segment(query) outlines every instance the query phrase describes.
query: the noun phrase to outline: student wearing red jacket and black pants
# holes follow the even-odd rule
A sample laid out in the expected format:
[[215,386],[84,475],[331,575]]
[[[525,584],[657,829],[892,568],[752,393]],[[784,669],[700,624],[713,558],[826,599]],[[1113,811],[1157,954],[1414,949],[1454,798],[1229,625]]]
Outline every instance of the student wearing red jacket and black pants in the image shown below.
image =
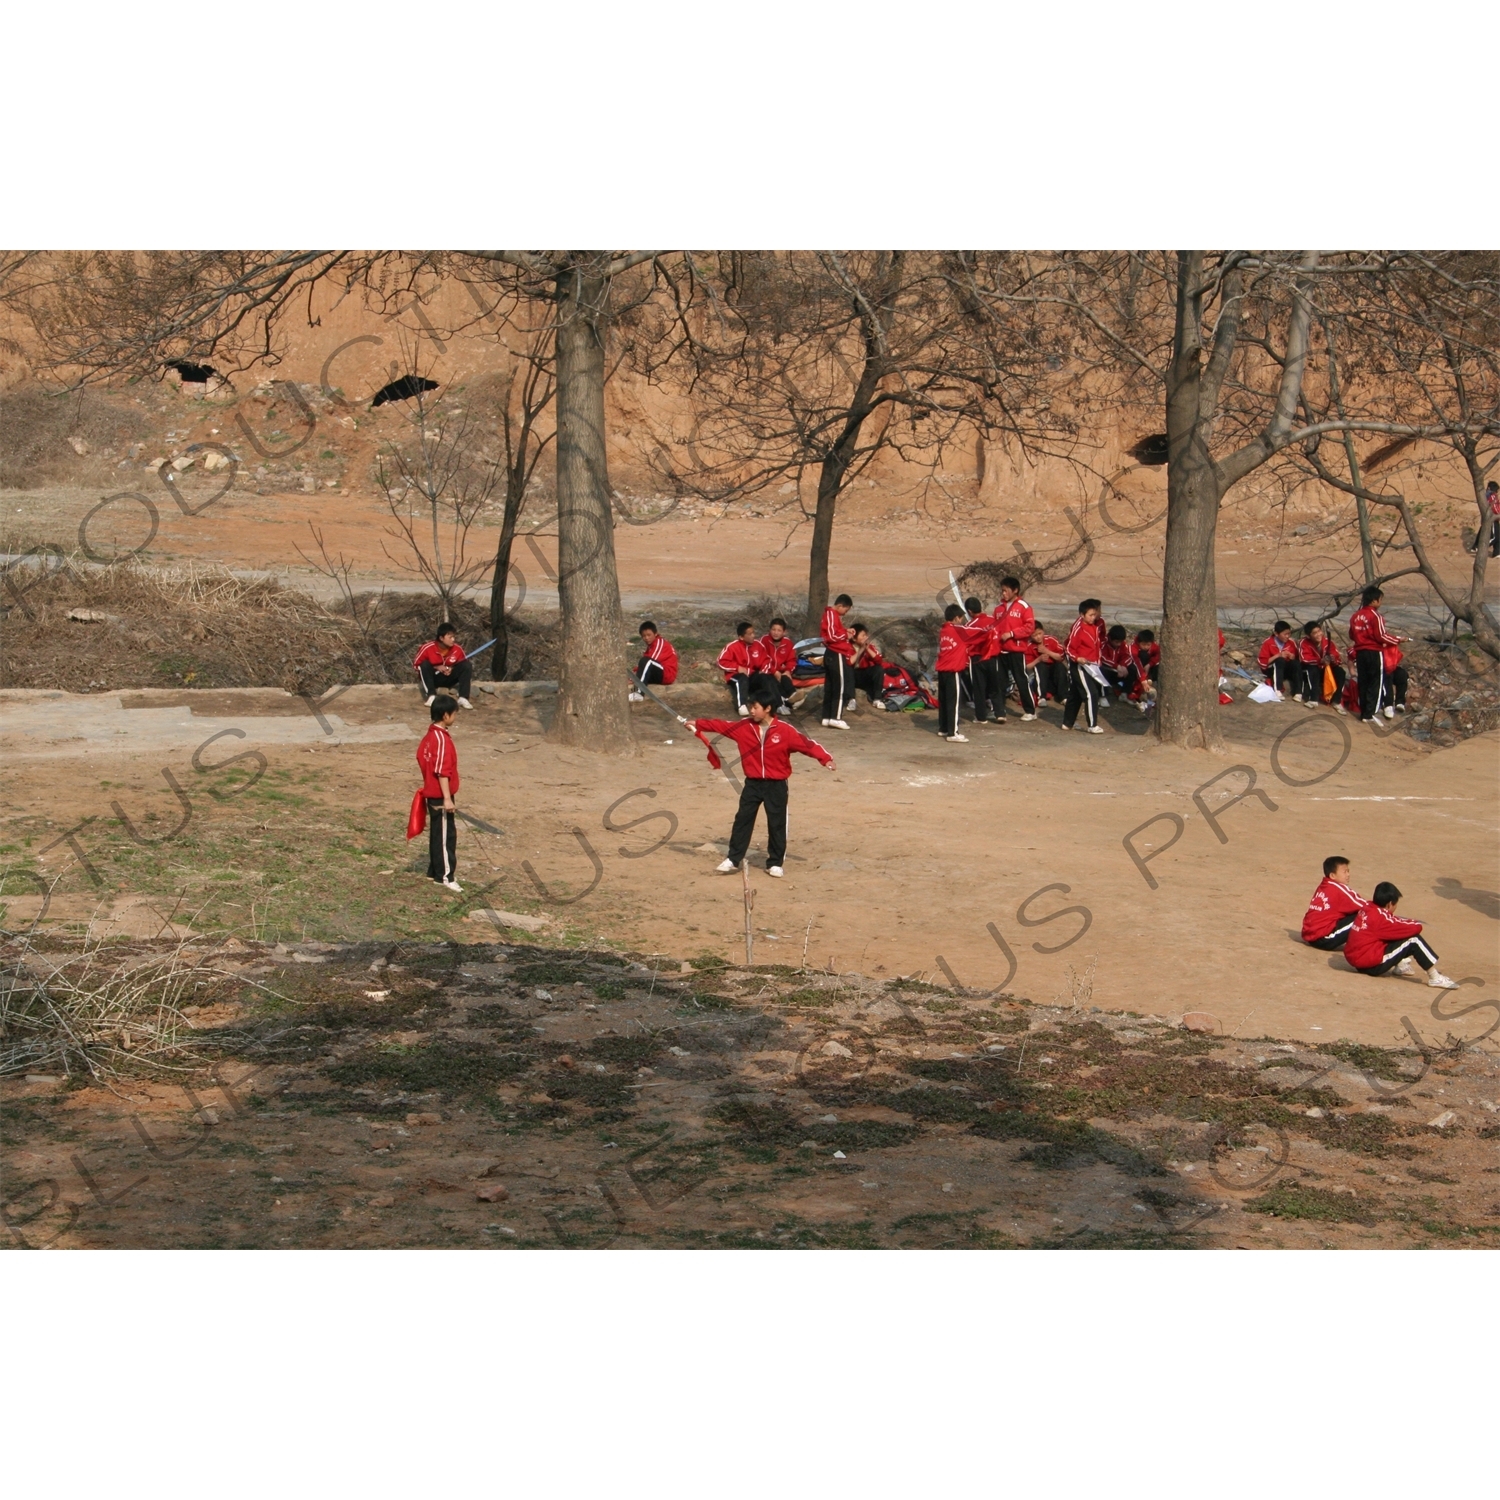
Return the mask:
[[1334,691],[1329,701],[1339,707],[1346,676],[1339,650],[1320,622],[1311,621],[1304,624],[1299,649],[1300,664],[1303,678],[1302,691],[1304,702],[1313,707],[1322,702],[1325,669],[1334,677]]
[[939,735],[952,742],[968,742],[958,731],[959,697],[959,682],[969,663],[969,639],[966,627],[961,623],[965,611],[956,603],[946,607],[944,623],[940,631],[938,655],[935,668],[938,681]]
[[736,628],[736,639],[727,644],[716,662],[725,675],[725,681],[734,705],[742,717],[748,715],[748,696],[758,686],[767,666],[766,653],[754,635],[754,625],[748,621],[741,621]]
[[1001,689],[998,659],[1000,652],[998,629],[994,618],[983,611],[980,599],[971,596],[964,603],[970,617],[966,629],[970,655],[968,674],[970,696],[976,722],[982,723],[992,718],[997,722],[1005,720],[1004,697]]
[[1005,717],[1005,703],[1009,692],[1014,691],[1021,707],[1023,721],[1030,721],[1036,718],[1037,704],[1027,666],[1028,649],[1035,627],[1034,611],[1020,595],[1020,582],[1015,576],[1002,579],[999,604],[992,614],[1000,652],[996,659],[998,682],[998,718]]
[[430,708],[432,723],[417,748],[416,759],[423,775],[423,784],[418,796],[423,806],[414,805],[408,827],[408,839],[418,833],[424,811],[429,833],[429,878],[455,892],[462,890],[456,883],[456,796],[460,785],[456,749],[449,730],[458,707],[452,698],[441,695],[435,698]]
[[425,644],[414,659],[414,666],[418,672],[426,702],[429,706],[438,693],[452,694],[462,708],[472,708],[469,698],[472,682],[472,668],[457,640],[456,628],[450,623],[445,621],[438,628],[432,641]]
[[841,593],[823,613],[820,632],[824,647],[824,690],[822,724],[826,727],[849,728],[843,719],[844,705],[852,699],[854,691],[852,668],[854,650],[844,623],[844,618],[852,607],[852,598]]
[[779,878],[783,875],[788,825],[788,784],[791,773],[790,754],[799,752],[820,762],[826,770],[834,770],[834,762],[825,749],[793,726],[777,719],[772,691],[763,687],[749,697],[749,718],[737,721],[705,719],[689,720],[686,727],[696,735],[719,734],[734,740],[740,749],[744,784],[732,829],[728,857],[716,868],[720,874],[737,870],[748,852],[758,808],[765,807],[767,822],[767,874]]
[[[1375,722],[1385,690],[1385,653],[1388,648],[1398,646],[1401,639],[1388,630],[1378,608],[1384,592],[1372,584],[1363,590],[1361,607],[1351,616],[1349,627],[1350,645],[1354,655],[1360,700],[1360,717],[1363,722]],[[1394,709],[1387,707],[1386,717],[1394,717]]]
[[766,658],[765,672],[773,680],[783,709],[789,707],[794,691],[794,679],[797,663],[795,644],[786,633],[787,627],[784,619],[777,617],[770,620],[769,633],[759,641]]
[[1345,957],[1356,970],[1379,977],[1394,969],[1410,974],[1413,964],[1426,971],[1428,986],[1446,989],[1457,988],[1456,983],[1436,970],[1437,955],[1420,936],[1424,924],[1397,918],[1394,913],[1402,894],[1391,882],[1381,882],[1376,886],[1370,903],[1359,912],[1346,940]]
[[1104,733],[1097,720],[1102,684],[1093,674],[1099,669],[1103,629],[1100,617],[1102,607],[1099,599],[1084,599],[1079,606],[1079,617],[1074,623],[1065,644],[1069,675],[1069,692],[1063,718],[1063,728],[1074,729],[1080,707],[1087,707],[1087,733]]
[[1357,915],[1369,903],[1348,885],[1349,861],[1344,856],[1332,856],[1323,861],[1324,877],[1315,891],[1303,919],[1301,933],[1303,943],[1325,951],[1336,951],[1343,948]]

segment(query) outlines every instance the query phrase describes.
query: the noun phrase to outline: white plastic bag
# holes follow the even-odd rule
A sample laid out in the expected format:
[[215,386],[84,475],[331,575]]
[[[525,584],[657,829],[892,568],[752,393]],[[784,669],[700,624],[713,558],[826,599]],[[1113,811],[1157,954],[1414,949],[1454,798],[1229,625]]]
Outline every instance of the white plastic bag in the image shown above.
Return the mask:
[[1248,695],[1249,700],[1260,703],[1274,703],[1282,701],[1280,692],[1273,684],[1263,683],[1252,688]]

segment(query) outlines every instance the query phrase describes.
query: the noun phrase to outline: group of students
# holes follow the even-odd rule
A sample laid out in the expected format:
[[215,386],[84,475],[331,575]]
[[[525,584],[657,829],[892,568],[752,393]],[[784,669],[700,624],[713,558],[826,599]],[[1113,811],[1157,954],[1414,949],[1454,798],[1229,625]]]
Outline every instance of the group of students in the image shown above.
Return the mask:
[[1362,591],[1361,605],[1349,619],[1350,652],[1355,671],[1352,677],[1346,671],[1341,651],[1322,621],[1310,621],[1302,626],[1300,641],[1294,639],[1292,624],[1279,619],[1258,653],[1258,663],[1268,683],[1284,695],[1309,707],[1331,703],[1339,713],[1355,714],[1364,722],[1374,722],[1381,713],[1387,720],[1406,712],[1408,673],[1403,663],[1402,643],[1410,638],[1391,633],[1379,609],[1384,592],[1373,584]]
[[1326,951],[1342,951],[1352,968],[1372,976],[1382,976],[1394,971],[1414,977],[1417,970],[1425,971],[1428,986],[1451,990],[1458,985],[1436,968],[1438,955],[1422,937],[1423,923],[1396,917],[1395,909],[1403,894],[1392,882],[1382,881],[1375,886],[1371,900],[1364,899],[1350,885],[1350,860],[1338,854],[1323,860],[1323,875],[1303,919],[1301,935],[1306,945]]

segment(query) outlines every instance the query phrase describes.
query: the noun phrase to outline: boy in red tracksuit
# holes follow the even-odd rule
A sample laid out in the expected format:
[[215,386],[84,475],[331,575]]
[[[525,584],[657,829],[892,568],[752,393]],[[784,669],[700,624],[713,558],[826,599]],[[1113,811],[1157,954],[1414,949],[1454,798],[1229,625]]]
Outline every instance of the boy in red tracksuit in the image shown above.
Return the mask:
[[1067,694],[1066,656],[1061,642],[1046,633],[1041,625],[1034,625],[1033,631],[1023,648],[1026,673],[1033,700],[1039,709],[1042,700],[1048,696],[1060,705],[1065,702]]
[[451,697],[439,695],[430,705],[431,725],[417,748],[416,759],[423,776],[423,785],[414,798],[407,837],[416,837],[425,821],[429,832],[429,878],[457,894],[463,890],[456,882],[456,796],[460,785],[456,749],[449,731],[458,707]]
[[1311,621],[1304,623],[1302,631],[1303,638],[1299,647],[1299,657],[1303,678],[1302,689],[1303,701],[1312,707],[1324,701],[1324,681],[1325,669],[1333,675],[1334,687],[1330,702],[1334,703],[1339,713],[1343,711],[1340,700],[1346,676],[1338,647],[1319,622]]
[[1005,702],[1010,692],[1014,691],[1022,711],[1022,719],[1029,722],[1035,719],[1038,704],[1028,669],[1033,659],[1028,654],[1036,624],[1033,610],[1020,595],[1020,584],[1017,578],[1009,576],[1002,580],[999,603],[993,613],[999,649],[997,660],[999,717],[1004,717]]
[[[1361,607],[1352,614],[1349,624],[1349,634],[1359,688],[1361,722],[1374,722],[1385,694],[1385,650],[1399,645],[1402,639],[1388,630],[1378,608],[1384,593],[1378,586],[1370,585],[1363,590]],[[1394,706],[1386,705],[1386,718],[1394,718]]]
[[764,674],[767,663],[767,654],[756,637],[753,622],[741,621],[736,628],[736,639],[727,644],[719,656],[717,664],[723,673],[732,700],[741,718],[748,715],[748,699],[752,691],[759,686],[759,678]]
[[[764,687],[750,695],[748,718],[737,721],[702,719],[687,721],[687,728],[696,735],[719,734],[734,740],[740,749],[744,784],[732,829],[728,856],[717,868],[717,873],[728,873],[739,868],[748,851],[758,808],[764,806],[767,820],[767,873],[776,879],[783,876],[787,834],[788,785],[791,772],[790,755],[795,752],[814,758],[830,771],[836,766],[824,747],[777,718],[773,693]],[[718,763],[711,749],[710,760]]]
[[[855,650],[852,667],[855,689],[863,689],[872,705],[880,704],[885,694],[885,676],[887,663],[876,642],[871,639],[868,628],[862,622],[850,626],[851,640]],[[857,707],[857,698],[850,706],[851,710]]]
[[1097,599],[1085,599],[1079,603],[1079,614],[1070,631],[1065,647],[1069,677],[1069,692],[1063,719],[1063,728],[1074,729],[1080,707],[1087,708],[1087,733],[1103,734],[1104,730],[1097,720],[1100,695],[1104,686],[1099,666],[1101,649],[1101,602]]
[[767,664],[765,670],[778,692],[782,709],[790,707],[797,663],[795,644],[787,634],[786,621],[779,616],[770,621],[768,633],[759,643],[766,655]]
[[1420,936],[1424,924],[1397,918],[1394,910],[1402,894],[1392,882],[1380,882],[1375,888],[1370,903],[1360,910],[1348,935],[1344,950],[1347,961],[1360,972],[1379,977],[1394,969],[1404,974],[1412,975],[1414,965],[1426,971],[1428,986],[1443,989],[1458,988],[1457,983],[1438,972],[1436,954]]
[[970,597],[964,602],[969,619],[965,628],[970,654],[968,685],[976,723],[983,723],[992,718],[997,722],[1003,722],[1005,718],[1003,693],[1000,684],[998,659],[1000,651],[998,626],[992,616],[984,612],[979,597]]
[[[658,631],[655,622],[649,620],[641,623],[638,631],[644,649],[636,667],[636,680],[643,685],[670,685],[675,683],[678,672],[679,658],[675,649]],[[644,696],[640,691],[632,689],[628,699],[633,702],[644,701]]]
[[1327,951],[1337,951],[1343,947],[1357,916],[1369,903],[1348,885],[1350,865],[1345,856],[1331,856],[1323,861],[1323,878],[1314,893],[1303,919],[1301,933],[1302,939],[1307,945]]
[[1273,634],[1264,641],[1258,654],[1258,664],[1266,675],[1266,681],[1284,695],[1290,685],[1295,700],[1300,701],[1302,694],[1302,676],[1298,662],[1298,652],[1291,636],[1292,626],[1284,620],[1277,620],[1273,628]]
[[1112,691],[1119,697],[1124,697],[1126,680],[1130,667],[1130,655],[1126,628],[1120,624],[1109,628],[1100,648],[1100,667]]
[[1129,649],[1129,662],[1126,679],[1126,690],[1130,700],[1136,702],[1143,713],[1149,711],[1152,692],[1159,674],[1160,652],[1152,630],[1146,629],[1137,633]]
[[969,638],[963,622],[964,611],[957,603],[946,606],[943,625],[940,631],[938,653],[935,668],[938,681],[939,718],[938,727],[940,736],[951,742],[967,742],[967,737],[958,733],[959,697],[959,681],[969,664]]
[[442,693],[453,696],[461,708],[472,709],[468,695],[471,690],[472,669],[465,656],[463,648],[458,644],[456,628],[450,622],[442,622],[435,633],[433,640],[424,644],[413,661],[422,685],[426,705],[431,706],[437,694]]
[[1395,713],[1406,714],[1406,694],[1409,680],[1407,669],[1402,665],[1403,654],[1399,646],[1387,646],[1382,650],[1384,684],[1383,693],[1383,711],[1388,720]]
[[852,598],[841,593],[823,613],[820,632],[824,647],[824,670],[823,727],[849,728],[843,717],[844,706],[853,695],[852,662],[854,651],[844,624],[844,618],[852,607]]

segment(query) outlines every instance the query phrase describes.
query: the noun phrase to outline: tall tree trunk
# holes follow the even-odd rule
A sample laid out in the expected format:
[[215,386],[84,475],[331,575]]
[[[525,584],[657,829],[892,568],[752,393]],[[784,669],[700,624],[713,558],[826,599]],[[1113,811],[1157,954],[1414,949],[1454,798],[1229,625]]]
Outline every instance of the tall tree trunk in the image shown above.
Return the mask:
[[1169,449],[1167,526],[1163,579],[1163,620],[1156,734],[1164,742],[1192,748],[1222,748],[1219,716],[1215,542],[1222,483],[1208,447],[1214,412],[1204,397],[1200,313],[1197,288],[1203,258],[1190,251],[1180,256],[1177,318],[1173,354],[1167,377],[1166,414]]
[[496,682],[504,679],[508,666],[508,625],[506,617],[506,599],[512,552],[522,497],[514,492],[514,485],[512,481],[508,485],[501,530],[496,553],[490,600],[490,627],[496,642],[491,655],[491,677]]
[[[558,742],[614,753],[634,753],[628,709],[623,619],[619,595],[606,458],[604,397],[606,305],[609,293],[609,278],[580,268],[566,272],[558,280],[557,395],[558,584],[562,616],[562,651],[557,712],[550,734]],[[580,255],[574,266],[586,265],[588,257]]]
[[803,629],[809,635],[816,634],[820,627],[823,612],[829,601],[829,566],[836,508],[847,464],[839,448],[826,457],[821,464],[810,554],[808,595]]

